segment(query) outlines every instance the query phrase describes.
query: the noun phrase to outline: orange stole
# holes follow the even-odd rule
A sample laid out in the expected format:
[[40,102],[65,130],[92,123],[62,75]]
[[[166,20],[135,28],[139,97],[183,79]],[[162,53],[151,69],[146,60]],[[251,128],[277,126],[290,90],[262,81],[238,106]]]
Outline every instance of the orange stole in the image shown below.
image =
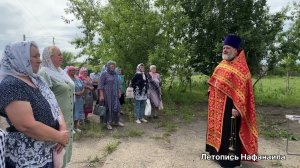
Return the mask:
[[214,72],[209,81],[209,85],[208,114],[207,144],[211,145],[218,151],[219,151],[222,139],[222,131],[224,111],[225,110],[226,96],[230,97],[232,99],[235,106],[240,113],[241,117],[241,125],[240,129],[239,134],[242,144],[242,154],[257,154],[258,150],[258,134],[256,124],[256,117],[254,99],[251,76],[245,57],[244,51],[241,51],[239,55],[233,60],[229,62],[224,60],[216,67]]

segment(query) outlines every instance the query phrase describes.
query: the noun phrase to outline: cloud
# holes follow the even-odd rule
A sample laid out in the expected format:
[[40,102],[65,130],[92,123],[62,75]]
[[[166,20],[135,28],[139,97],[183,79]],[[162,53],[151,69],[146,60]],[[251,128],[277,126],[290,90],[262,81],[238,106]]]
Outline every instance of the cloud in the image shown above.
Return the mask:
[[29,0],[24,1],[22,0],[0,0],[0,9],[1,13],[0,17],[1,21],[0,34],[0,51],[2,54],[5,45],[13,41],[18,41],[23,40],[23,34],[25,34],[26,40],[31,40],[36,41],[40,48],[41,49],[53,43],[53,36],[55,44],[63,50],[75,53],[75,54],[80,51],[70,44],[70,41],[75,37],[81,36],[81,31],[77,28],[80,24],[79,20],[71,23],[72,24],[67,24],[62,21],[61,16],[66,16],[64,9],[67,7],[67,0],[49,0],[45,1]]
[[[74,16],[70,15],[67,16],[64,11],[67,6],[67,0],[0,0],[0,12],[1,10],[0,18],[1,22],[0,31],[0,52],[2,53],[5,46],[7,44],[10,42],[23,40],[23,34],[25,34],[27,40],[31,40],[36,41],[40,48],[42,49],[47,46],[52,44],[54,36],[54,41],[57,46],[62,50],[72,52],[76,54],[80,51],[70,44],[70,41],[74,38],[82,35],[80,30],[77,28],[80,24],[80,21],[75,21],[70,24],[64,23],[60,16],[66,16],[69,18],[74,18]],[[288,2],[292,2],[292,0],[267,0],[271,12],[275,12],[281,10]],[[108,0],[101,0],[101,3],[106,4]],[[300,2],[300,0],[295,1]]]
[[299,4],[300,0],[267,0],[267,3],[270,7],[270,12],[273,13],[278,12],[283,8],[287,6],[289,3],[290,5],[294,2],[298,2]]

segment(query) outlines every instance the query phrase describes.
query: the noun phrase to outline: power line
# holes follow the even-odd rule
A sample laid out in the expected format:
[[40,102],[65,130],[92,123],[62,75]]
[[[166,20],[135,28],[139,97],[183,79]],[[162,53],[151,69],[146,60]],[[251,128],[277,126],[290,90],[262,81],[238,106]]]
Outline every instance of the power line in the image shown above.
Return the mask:
[[30,14],[28,15],[32,15],[31,16],[39,25],[42,29],[46,29],[45,28],[41,23],[33,14],[30,10],[26,8],[24,4],[23,5],[22,1],[18,0],[17,1],[22,8],[28,13]]

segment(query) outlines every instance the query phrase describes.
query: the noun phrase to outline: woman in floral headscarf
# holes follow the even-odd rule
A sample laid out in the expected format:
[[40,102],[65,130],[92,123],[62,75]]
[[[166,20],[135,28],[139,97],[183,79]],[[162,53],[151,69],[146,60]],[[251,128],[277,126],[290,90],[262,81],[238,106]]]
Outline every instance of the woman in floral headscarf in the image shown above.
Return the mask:
[[8,119],[10,127],[7,130],[8,132],[6,144],[6,159],[5,157],[6,167],[37,167],[50,168],[54,167],[53,150],[59,153],[68,142],[68,134],[63,116],[53,93],[40,77],[37,73],[38,73],[41,62],[39,51],[35,42],[22,41],[9,44],[5,47],[3,56],[1,60],[0,69],[0,113]]
[[90,122],[87,119],[88,114],[93,112],[93,89],[94,91],[93,83],[92,79],[89,77],[88,73],[88,69],[84,67],[82,67],[79,72],[79,79],[81,79],[84,83],[85,91],[83,96],[84,98],[84,106],[85,122]]
[[43,56],[42,63],[42,67],[39,73],[43,78],[53,92],[58,102],[62,112],[65,118],[67,127],[69,131],[70,142],[66,148],[66,152],[64,156],[64,168],[71,159],[72,152],[73,132],[73,106],[75,86],[73,81],[61,67],[63,60],[63,56],[60,50],[57,46],[47,46],[43,51],[42,58]]
[[99,86],[98,88],[100,97],[99,100],[100,105],[103,101],[104,103],[107,111],[105,116],[104,118],[104,122],[106,125],[108,130],[112,130],[112,124],[120,126],[124,126],[124,124],[123,123],[119,121],[120,117],[120,104],[119,99],[121,96],[121,90],[117,75],[115,71],[116,65],[117,64],[113,61],[108,61],[106,68],[107,66],[106,71],[105,71],[101,73]]

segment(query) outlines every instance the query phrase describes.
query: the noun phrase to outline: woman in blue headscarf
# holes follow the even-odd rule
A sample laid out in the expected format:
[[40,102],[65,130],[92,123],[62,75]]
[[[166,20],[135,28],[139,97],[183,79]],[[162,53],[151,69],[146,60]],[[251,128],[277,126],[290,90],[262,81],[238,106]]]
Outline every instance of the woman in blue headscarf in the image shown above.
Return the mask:
[[101,73],[99,87],[98,87],[100,98],[99,97],[99,102],[100,104],[104,102],[106,109],[106,114],[104,117],[104,123],[105,123],[108,130],[112,130],[112,124],[120,126],[124,126],[124,124],[123,123],[119,121],[120,111],[120,104],[119,99],[121,96],[121,90],[120,85],[118,81],[118,77],[115,71],[116,66],[116,62],[112,61],[109,61],[106,65],[106,71],[105,71]]
[[1,60],[0,69],[0,113],[7,118],[10,126],[7,130],[8,132],[6,144],[6,155],[5,159],[6,167],[39,167],[50,168],[54,167],[53,151],[60,153],[62,151],[63,147],[67,145],[69,137],[64,118],[53,93],[47,85],[38,74],[41,62],[39,51],[35,42],[22,41],[9,44],[5,48],[3,56]]

